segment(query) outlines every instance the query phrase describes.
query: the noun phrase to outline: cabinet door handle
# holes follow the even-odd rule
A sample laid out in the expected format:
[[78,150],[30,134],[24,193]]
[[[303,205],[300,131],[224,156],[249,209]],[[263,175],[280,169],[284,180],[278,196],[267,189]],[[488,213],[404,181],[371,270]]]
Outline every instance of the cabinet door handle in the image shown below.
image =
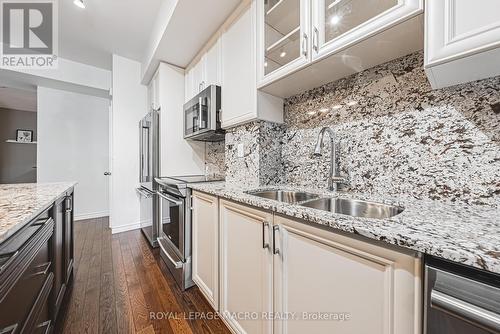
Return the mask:
[[316,53],[320,52],[319,51],[319,30],[315,27],[314,27],[313,44],[313,48]]
[[280,254],[280,250],[278,246],[277,248],[276,236],[276,232],[279,232],[279,226],[277,225],[275,226],[273,226],[273,254]]
[[302,52],[302,53],[304,57],[307,57],[307,45],[308,37],[306,33],[303,34]]
[[45,265],[45,268],[44,269],[34,273],[29,276],[29,277],[33,277],[36,276],[41,275],[45,276],[48,272],[51,266],[52,261],[51,263],[49,260],[49,262],[42,264],[36,267],[36,269],[43,268]]
[[263,241],[262,246],[265,250],[266,248],[268,249],[270,248],[269,241],[267,241],[266,235],[268,235],[269,224],[266,220],[262,225],[262,239]]
[[19,250],[17,250],[12,252],[3,254],[0,255],[0,259],[2,257],[8,257],[8,260],[4,262],[5,263],[1,266],[0,267],[0,273],[2,273],[15,259],[19,254]]
[[41,329],[45,327],[46,328],[44,332],[42,333],[47,334],[50,332],[51,322],[50,320],[43,322],[36,326],[37,329]]
[[0,329],[0,333],[3,334],[13,334],[17,332],[16,330],[17,330],[18,325],[17,323],[10,326]]

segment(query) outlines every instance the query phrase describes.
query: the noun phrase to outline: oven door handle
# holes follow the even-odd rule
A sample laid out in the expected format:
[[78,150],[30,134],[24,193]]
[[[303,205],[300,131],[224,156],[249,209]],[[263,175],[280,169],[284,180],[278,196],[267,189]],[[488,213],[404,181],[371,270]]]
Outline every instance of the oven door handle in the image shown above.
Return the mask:
[[183,202],[175,199],[160,192],[156,192],[158,196],[159,196],[164,199],[176,205],[176,206],[180,206],[183,205]]
[[161,242],[158,242],[159,245],[163,252],[170,261],[174,266],[175,270],[176,269],[182,268],[183,264],[183,262],[181,261],[176,261],[174,260],[163,246]]
[[149,198],[153,196],[155,194],[152,192],[148,191],[143,188],[136,188],[136,191],[142,196],[146,198]]
[[494,313],[485,309],[448,295],[436,290],[431,290],[431,307],[442,311],[450,315],[480,326],[489,330],[500,331],[500,315]]

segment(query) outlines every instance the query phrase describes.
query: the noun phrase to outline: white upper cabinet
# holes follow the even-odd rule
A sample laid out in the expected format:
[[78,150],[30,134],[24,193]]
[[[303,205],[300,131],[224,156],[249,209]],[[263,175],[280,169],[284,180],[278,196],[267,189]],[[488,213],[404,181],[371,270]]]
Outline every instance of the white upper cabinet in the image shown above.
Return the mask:
[[438,88],[500,75],[500,1],[496,0],[466,1],[450,0],[426,1],[426,19],[425,66],[427,74],[433,88]]
[[217,39],[213,45],[205,52],[203,52],[199,60],[186,72],[185,81],[185,101],[188,101],[204,89],[211,85],[221,85],[221,46],[220,39]]
[[203,81],[205,88],[211,85],[216,85],[221,86],[221,41],[219,37],[216,42],[209,49],[206,53],[204,58],[205,62],[205,76]]
[[195,96],[202,91],[206,81],[206,67],[205,60],[206,58],[204,54],[199,61],[185,73],[185,103],[191,99]]
[[[275,6],[287,6],[291,17],[285,16],[275,24],[272,20],[273,7],[266,12],[267,5],[261,5],[267,0],[258,0],[262,7],[258,12],[259,18],[259,61],[260,77],[258,88],[275,96],[288,97],[301,92],[336,80],[419,50],[423,48],[423,0],[281,0]],[[273,44],[268,44],[280,36],[274,33],[273,25],[267,22],[271,22],[278,27],[282,25],[287,28],[279,33],[287,32],[295,24],[296,28]]]
[[241,12],[224,30],[221,39],[222,72],[222,112],[221,116],[223,129],[257,119],[281,123],[283,119],[283,103],[282,99],[257,91],[256,32],[256,0],[245,8]]
[[158,72],[156,72],[148,86],[148,112],[152,110],[158,110],[160,107],[159,85],[159,76]]
[[421,0],[313,0],[313,40],[312,44],[313,50],[313,59],[316,60],[337,52],[372,36],[406,19],[422,10]]
[[258,45],[258,66],[259,84],[263,84],[290,72],[308,63],[310,59],[309,45],[310,33],[310,0],[267,0],[263,1],[257,1],[257,33],[259,42]]

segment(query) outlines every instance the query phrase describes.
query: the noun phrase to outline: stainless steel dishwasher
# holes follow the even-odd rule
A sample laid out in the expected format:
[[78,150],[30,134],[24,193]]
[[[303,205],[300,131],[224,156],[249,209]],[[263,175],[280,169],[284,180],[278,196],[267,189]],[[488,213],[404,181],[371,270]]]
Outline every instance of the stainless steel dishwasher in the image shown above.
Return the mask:
[[475,334],[500,333],[500,275],[432,257],[426,258],[425,277],[424,334]]

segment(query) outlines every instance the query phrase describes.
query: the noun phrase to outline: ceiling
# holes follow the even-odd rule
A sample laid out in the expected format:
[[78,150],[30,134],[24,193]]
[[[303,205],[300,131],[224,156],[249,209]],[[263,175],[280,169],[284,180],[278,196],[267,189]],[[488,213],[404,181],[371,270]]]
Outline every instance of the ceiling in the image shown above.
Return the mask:
[[0,87],[0,108],[11,109],[26,111],[37,112],[37,95],[36,91],[32,91],[8,87]]
[[138,61],[143,61],[145,51],[161,4],[163,0],[84,0],[86,8],[82,9],[74,5],[72,0],[59,0],[59,53],[60,57],[110,70],[112,62],[112,53]]

